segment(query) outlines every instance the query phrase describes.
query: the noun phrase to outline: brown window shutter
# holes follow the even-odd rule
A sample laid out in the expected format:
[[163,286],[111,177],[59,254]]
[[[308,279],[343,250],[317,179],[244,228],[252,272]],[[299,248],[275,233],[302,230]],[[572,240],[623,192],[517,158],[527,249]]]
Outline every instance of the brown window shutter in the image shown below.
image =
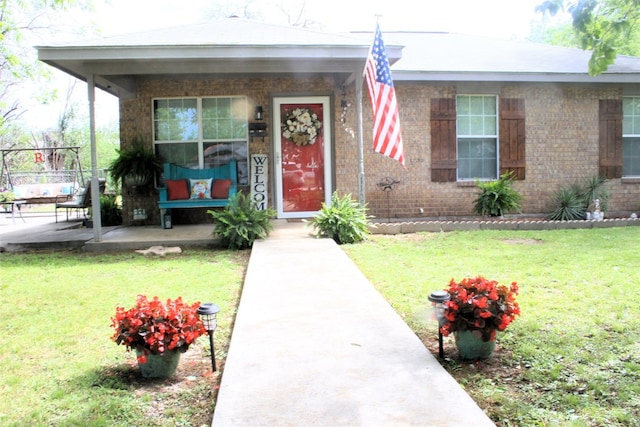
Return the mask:
[[623,163],[622,152],[622,121],[623,117],[622,104],[622,100],[599,100],[599,172],[600,176],[610,179],[622,177],[622,167]]
[[445,98],[431,99],[431,178],[432,182],[455,182],[457,178],[457,159],[456,148],[457,144],[456,125],[456,104],[455,99]]
[[500,173],[501,175],[509,171],[513,171],[515,179],[521,180],[525,179],[526,158],[525,157],[525,103],[524,99],[506,99],[500,98],[500,112],[499,127]]

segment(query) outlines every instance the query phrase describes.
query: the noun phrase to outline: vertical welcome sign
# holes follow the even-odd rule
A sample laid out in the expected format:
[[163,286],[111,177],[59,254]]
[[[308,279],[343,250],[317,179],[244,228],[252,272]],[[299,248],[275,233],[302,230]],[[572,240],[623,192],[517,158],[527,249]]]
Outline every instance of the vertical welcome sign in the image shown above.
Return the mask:
[[251,159],[250,184],[251,186],[251,199],[255,205],[259,210],[266,210],[268,206],[267,182],[268,178],[268,164],[267,155],[263,154],[252,154]]

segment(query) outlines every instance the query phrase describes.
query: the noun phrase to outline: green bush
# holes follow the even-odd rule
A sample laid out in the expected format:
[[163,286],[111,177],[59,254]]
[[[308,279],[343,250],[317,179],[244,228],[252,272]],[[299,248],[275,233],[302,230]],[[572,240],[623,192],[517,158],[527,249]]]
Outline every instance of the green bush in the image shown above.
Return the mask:
[[581,196],[586,209],[596,199],[600,200],[602,210],[606,211],[609,194],[607,190],[602,187],[607,180],[603,177],[595,175],[585,178],[585,180],[581,188]]
[[276,213],[273,209],[269,208],[262,210],[257,209],[255,205],[249,197],[245,196],[241,191],[230,198],[229,204],[222,210],[214,211],[209,209],[208,213],[213,217],[215,228],[212,234],[221,238],[222,244],[228,248],[237,250],[251,248],[256,239],[267,237],[272,228],[271,219],[275,217]]
[[552,220],[571,220],[584,219],[585,215],[585,209],[582,198],[578,187],[573,186],[568,187],[562,187],[555,192],[553,196],[554,203],[557,207],[548,218]]
[[513,173],[509,171],[500,176],[499,180],[484,182],[476,181],[476,185],[479,190],[478,196],[474,203],[473,212],[481,215],[498,216],[502,216],[505,212],[514,211],[520,211],[520,204],[522,197],[517,191],[512,188],[514,180]]
[[316,237],[330,237],[339,244],[345,244],[361,242],[366,239],[369,234],[370,218],[367,214],[367,209],[366,205],[362,206],[357,202],[353,200],[351,194],[347,194],[343,198],[339,198],[337,192],[332,193],[331,206],[323,203],[319,214],[313,219],[312,226],[317,230]]
[[121,225],[123,221],[122,210],[120,205],[117,200],[117,196],[113,195],[101,195],[100,199],[101,217],[102,225],[107,226],[112,226]]
[[0,188],[0,202],[13,202],[16,198],[15,193],[9,190],[6,190],[2,188]]
[[609,196],[608,192],[602,187],[606,180],[605,178],[597,176],[590,176],[582,184],[577,183],[567,186],[560,187],[552,196],[553,203],[556,207],[549,217],[552,220],[578,220],[585,219],[585,215],[591,203],[596,199],[600,199],[602,211],[606,211],[607,200]]

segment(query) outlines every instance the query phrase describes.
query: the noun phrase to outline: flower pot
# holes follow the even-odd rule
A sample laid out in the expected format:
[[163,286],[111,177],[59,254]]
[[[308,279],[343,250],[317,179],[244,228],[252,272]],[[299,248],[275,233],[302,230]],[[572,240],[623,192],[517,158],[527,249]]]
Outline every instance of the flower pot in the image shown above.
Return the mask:
[[132,187],[143,187],[149,184],[150,180],[148,176],[147,176],[135,174],[131,175],[127,175],[125,178],[125,182],[127,186]]
[[[159,354],[154,354],[148,353],[146,356],[146,364],[139,363],[140,372],[144,378],[166,378],[172,376],[176,371],[179,361],[181,352],[177,350],[169,350]],[[143,351],[141,350],[137,350],[137,355],[142,357]]]
[[483,341],[479,331],[472,331],[466,330],[464,331],[458,331],[454,332],[455,341],[459,354],[462,359],[470,360],[487,359],[492,355],[495,348],[495,340],[491,341]]

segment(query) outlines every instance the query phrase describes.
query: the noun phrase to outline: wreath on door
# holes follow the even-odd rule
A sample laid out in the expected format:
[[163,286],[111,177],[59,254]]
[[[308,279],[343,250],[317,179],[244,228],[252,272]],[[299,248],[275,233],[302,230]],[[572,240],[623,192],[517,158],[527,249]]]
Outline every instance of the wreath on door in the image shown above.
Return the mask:
[[298,146],[304,146],[314,144],[320,133],[322,127],[322,123],[318,118],[317,114],[306,108],[297,108],[290,111],[285,110],[285,119],[281,126],[283,137]]

